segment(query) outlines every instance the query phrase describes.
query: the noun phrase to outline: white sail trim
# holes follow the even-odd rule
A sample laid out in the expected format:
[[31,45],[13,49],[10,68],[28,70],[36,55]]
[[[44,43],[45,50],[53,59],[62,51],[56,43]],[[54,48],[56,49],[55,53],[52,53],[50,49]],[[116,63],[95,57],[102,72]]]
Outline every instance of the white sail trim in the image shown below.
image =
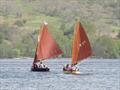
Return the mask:
[[45,20],[44,23],[46,26],[48,24]]

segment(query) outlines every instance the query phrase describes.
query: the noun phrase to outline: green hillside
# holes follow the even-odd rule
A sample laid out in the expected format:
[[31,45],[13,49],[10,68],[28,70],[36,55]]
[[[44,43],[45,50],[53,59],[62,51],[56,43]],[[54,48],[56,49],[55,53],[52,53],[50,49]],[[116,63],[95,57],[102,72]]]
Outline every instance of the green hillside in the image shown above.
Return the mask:
[[44,20],[48,22],[48,24],[49,30],[52,35],[63,51],[65,53],[61,56],[64,57],[71,57],[71,47],[74,28],[75,22],[76,24],[76,19],[80,19],[80,20],[86,31],[92,45],[92,47],[94,55],[93,57],[100,58],[120,58],[120,14],[119,16],[120,10],[120,1],[118,0],[0,0],[0,58],[24,57],[34,57],[34,53],[35,51],[38,33],[41,25]]

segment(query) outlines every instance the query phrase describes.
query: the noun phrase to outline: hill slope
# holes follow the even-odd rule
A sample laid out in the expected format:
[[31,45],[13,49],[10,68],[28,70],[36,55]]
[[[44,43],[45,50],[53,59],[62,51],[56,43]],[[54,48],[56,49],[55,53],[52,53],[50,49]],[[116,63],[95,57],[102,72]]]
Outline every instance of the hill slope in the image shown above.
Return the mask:
[[43,20],[47,21],[49,25],[49,29],[53,36],[64,52],[63,58],[64,57],[70,57],[71,55],[71,46],[74,27],[75,21],[79,17],[89,37],[96,57],[111,58],[119,58],[120,56],[120,14],[119,16],[120,10],[120,1],[118,0],[68,0],[56,0],[0,0],[0,52],[0,57],[9,57],[30,56],[34,56],[35,47],[36,45],[36,41],[40,26]]

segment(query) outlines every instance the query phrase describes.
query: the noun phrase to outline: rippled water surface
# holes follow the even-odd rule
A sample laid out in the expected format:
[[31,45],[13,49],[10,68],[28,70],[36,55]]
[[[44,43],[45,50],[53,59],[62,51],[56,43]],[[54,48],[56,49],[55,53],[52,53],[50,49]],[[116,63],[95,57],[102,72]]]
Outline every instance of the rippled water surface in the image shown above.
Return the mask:
[[0,59],[0,90],[120,90],[120,69],[120,60],[98,59],[88,59],[81,62],[78,66],[78,67],[81,71],[81,74],[79,75],[64,74],[62,71],[63,65],[69,63],[70,63],[70,59],[51,59],[43,62],[46,64],[50,67],[50,72],[31,72],[30,69],[32,63],[32,59]]

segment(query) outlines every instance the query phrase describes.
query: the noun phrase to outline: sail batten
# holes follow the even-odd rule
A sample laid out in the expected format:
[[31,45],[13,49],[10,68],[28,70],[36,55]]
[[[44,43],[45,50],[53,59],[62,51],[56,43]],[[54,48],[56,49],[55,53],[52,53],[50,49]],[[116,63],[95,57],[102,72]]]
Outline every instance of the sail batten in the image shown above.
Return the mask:
[[73,44],[72,47],[72,64],[74,64],[74,65],[78,63],[78,62],[83,60],[88,57],[91,56],[92,52],[91,48],[90,43],[84,29],[80,22],[78,21],[75,27],[74,34]]

